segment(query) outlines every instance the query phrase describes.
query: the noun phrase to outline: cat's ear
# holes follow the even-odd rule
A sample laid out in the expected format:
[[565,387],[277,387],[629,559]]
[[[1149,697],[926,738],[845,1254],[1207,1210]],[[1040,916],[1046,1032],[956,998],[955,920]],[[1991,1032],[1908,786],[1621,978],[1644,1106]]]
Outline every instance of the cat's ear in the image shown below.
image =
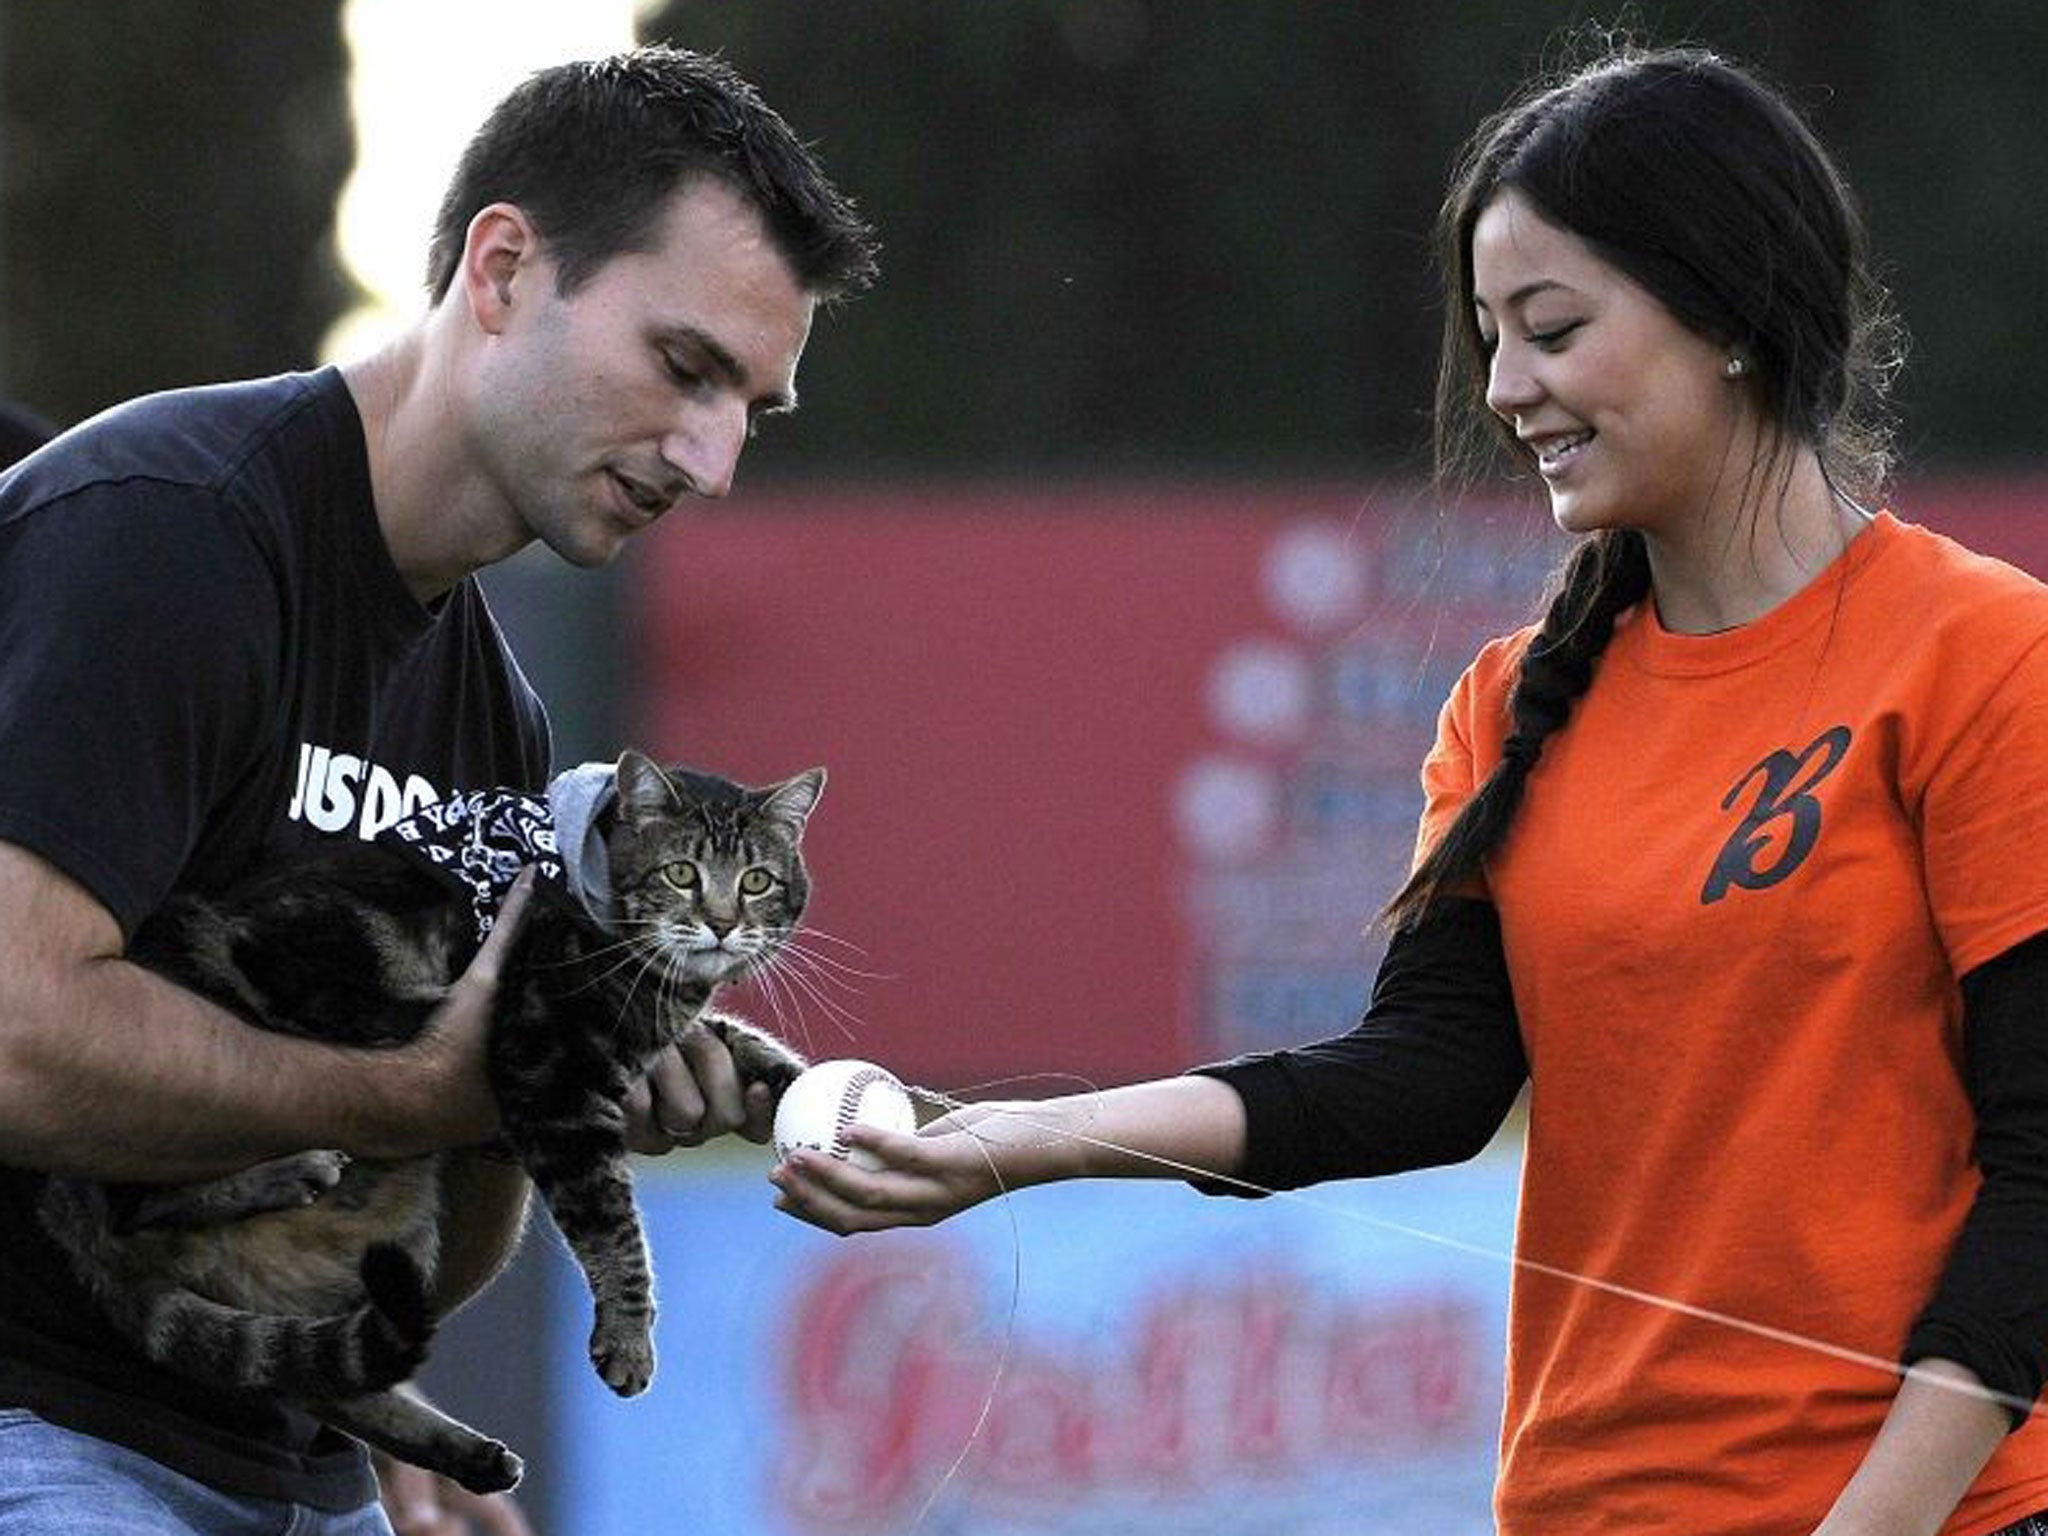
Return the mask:
[[678,803],[674,787],[658,765],[638,751],[627,749],[618,758],[615,773],[620,818],[628,825],[636,825],[652,817],[673,812]]
[[825,769],[818,767],[806,771],[763,791],[762,813],[769,819],[783,824],[795,835],[801,835],[809,816],[819,800],[826,782]]

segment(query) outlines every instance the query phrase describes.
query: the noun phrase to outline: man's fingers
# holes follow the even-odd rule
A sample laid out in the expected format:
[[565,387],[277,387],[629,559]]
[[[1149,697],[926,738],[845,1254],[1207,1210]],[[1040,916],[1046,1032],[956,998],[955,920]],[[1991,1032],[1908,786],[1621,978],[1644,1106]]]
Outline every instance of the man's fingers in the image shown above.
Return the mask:
[[747,1086],[744,1097],[745,1121],[737,1130],[745,1139],[758,1144],[766,1144],[771,1140],[776,1106],[774,1093],[767,1083],[758,1081]]
[[640,1153],[664,1153],[679,1145],[694,1146],[734,1131],[759,1144],[771,1138],[775,1105],[773,1091],[764,1083],[744,1083],[728,1043],[715,1031],[698,1022],[684,1029],[675,1045],[659,1054],[642,1081],[632,1086],[624,1102],[629,1148]]
[[656,1130],[676,1141],[695,1141],[704,1139],[711,1106],[700,1082],[690,1064],[676,1049],[662,1052],[650,1071],[647,1080],[651,1095],[650,1117]]
[[533,1536],[532,1528],[511,1496],[503,1493],[479,1495],[449,1484],[447,1498],[450,1509],[467,1517],[471,1529],[481,1536]]
[[464,1524],[446,1509],[442,1501],[440,1480],[435,1474],[379,1454],[375,1462],[382,1504],[397,1536],[463,1536]]
[[702,1140],[745,1126],[747,1119],[738,1069],[726,1041],[700,1022],[684,1030],[677,1046],[703,1104],[697,1129]]
[[491,929],[465,973],[464,979],[488,987],[495,987],[500,979],[503,964],[516,937],[530,900],[536,876],[534,868],[528,865],[521,872],[502,901]]

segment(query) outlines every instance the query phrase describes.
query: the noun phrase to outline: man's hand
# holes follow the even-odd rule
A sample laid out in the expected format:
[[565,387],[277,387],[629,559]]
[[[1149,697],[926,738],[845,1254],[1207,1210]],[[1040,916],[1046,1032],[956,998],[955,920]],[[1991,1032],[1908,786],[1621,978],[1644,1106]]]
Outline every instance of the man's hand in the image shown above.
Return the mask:
[[535,876],[532,867],[523,870],[502,901],[492,929],[470,963],[429,1018],[420,1037],[394,1054],[392,1119],[415,1127],[416,1143],[385,1150],[385,1155],[406,1155],[486,1142],[500,1130],[498,1109],[488,1083],[486,1051],[500,981],[530,902]]
[[663,1053],[645,1078],[632,1089],[625,1102],[629,1148],[638,1153],[664,1154],[679,1146],[695,1146],[735,1130],[749,1141],[766,1144],[772,1134],[774,1096],[766,1082],[743,1086],[729,1047],[714,1031],[697,1022],[685,1029],[677,1045]]
[[495,981],[518,928],[523,895],[510,898],[491,939],[415,1043],[373,1051],[264,1030],[125,958],[123,933],[111,912],[87,889],[34,853],[0,839],[0,1162],[80,1178],[160,1181],[208,1178],[314,1146],[391,1159],[484,1141],[497,1131],[497,1115],[483,1067]]
[[433,1472],[402,1463],[379,1451],[372,1454],[382,1503],[397,1536],[533,1536],[533,1530],[509,1494],[478,1495]]

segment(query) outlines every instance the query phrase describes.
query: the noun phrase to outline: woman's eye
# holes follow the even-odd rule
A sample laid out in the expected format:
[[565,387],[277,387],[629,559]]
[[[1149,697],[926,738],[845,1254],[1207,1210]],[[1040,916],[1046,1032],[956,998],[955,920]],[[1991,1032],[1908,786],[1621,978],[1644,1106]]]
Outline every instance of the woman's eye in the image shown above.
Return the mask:
[[694,863],[685,861],[662,867],[661,878],[678,891],[689,892],[696,890],[701,882],[701,875]]
[[1572,322],[1547,330],[1529,332],[1526,339],[1530,344],[1544,350],[1552,350],[1579,328],[1581,322]]
[[741,877],[738,888],[742,896],[757,897],[768,894],[776,884],[775,877],[763,868],[748,869]]

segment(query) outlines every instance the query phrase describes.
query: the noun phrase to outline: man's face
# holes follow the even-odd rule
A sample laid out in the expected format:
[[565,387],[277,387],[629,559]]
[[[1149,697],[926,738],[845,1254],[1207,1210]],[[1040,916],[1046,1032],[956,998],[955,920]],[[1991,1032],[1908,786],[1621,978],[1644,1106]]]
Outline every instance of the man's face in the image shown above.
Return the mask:
[[720,183],[704,180],[681,187],[658,219],[651,249],[616,255],[569,296],[556,291],[553,264],[544,257],[522,271],[503,329],[489,338],[478,370],[474,420],[478,456],[524,536],[539,539],[575,565],[601,566],[624,542],[688,495],[725,496],[753,425],[763,415],[794,407],[796,371],[815,309],[749,203]]

